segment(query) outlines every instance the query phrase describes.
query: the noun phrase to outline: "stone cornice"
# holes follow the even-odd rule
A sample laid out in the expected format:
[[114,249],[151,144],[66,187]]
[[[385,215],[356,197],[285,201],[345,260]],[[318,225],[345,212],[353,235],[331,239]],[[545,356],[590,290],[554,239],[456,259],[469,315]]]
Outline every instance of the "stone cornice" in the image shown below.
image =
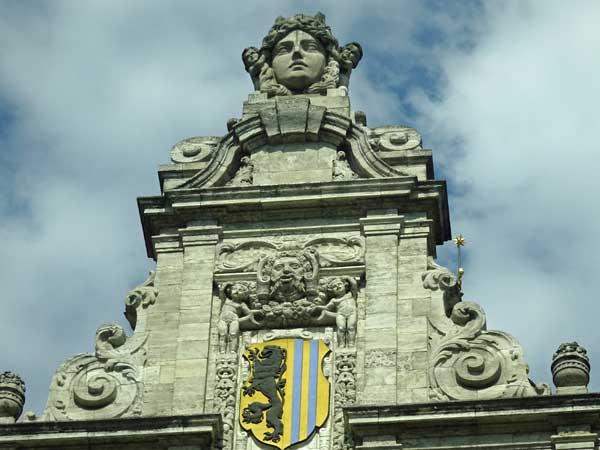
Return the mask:
[[380,179],[360,179],[349,181],[337,181],[317,183],[278,185],[264,185],[240,187],[199,188],[171,191],[162,196],[138,198],[138,205],[149,256],[154,257],[152,238],[172,230],[180,230],[187,227],[199,217],[219,223],[226,230],[222,220],[226,217],[230,220],[238,214],[246,216],[256,216],[256,220],[268,220],[273,214],[284,215],[289,219],[301,218],[310,210],[321,211],[317,216],[322,216],[323,210],[328,210],[329,216],[335,216],[335,208],[352,209],[356,215],[364,217],[367,210],[381,208],[397,208],[400,214],[423,212],[433,221],[434,239],[438,245],[450,238],[450,228],[445,181],[419,181],[413,176]]
[[378,447],[368,443],[377,436],[395,436],[399,445],[404,437],[421,435],[430,437],[463,434],[472,436],[497,433],[501,430],[513,432],[533,430],[547,434],[547,443],[555,439],[558,432],[571,425],[580,428],[583,424],[589,431],[597,431],[600,426],[600,394],[590,394],[559,395],[485,400],[439,402],[399,405],[366,405],[345,407],[345,419],[348,429],[358,444],[357,448]]
[[222,420],[220,414],[205,414],[203,415],[163,417],[155,417],[84,421],[58,422],[29,422],[6,425],[0,425],[0,448],[15,446],[28,449],[56,447],[62,449],[66,445],[90,445],[103,443],[122,444],[164,441],[168,442],[171,437],[178,442],[200,445],[204,448],[215,448],[222,435]]

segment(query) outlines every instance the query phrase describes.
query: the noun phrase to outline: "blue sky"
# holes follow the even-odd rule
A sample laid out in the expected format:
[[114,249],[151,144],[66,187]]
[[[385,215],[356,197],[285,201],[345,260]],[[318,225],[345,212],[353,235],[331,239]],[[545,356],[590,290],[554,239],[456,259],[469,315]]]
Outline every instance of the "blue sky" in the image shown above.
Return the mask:
[[[600,363],[599,307],[596,273],[600,260],[596,235],[600,227],[600,204],[595,180],[600,157],[597,144],[600,59],[600,3],[594,1],[544,2],[391,1],[265,2],[31,1],[0,1],[0,253],[1,369],[20,372],[28,383],[28,410],[42,411],[53,372],[65,358],[93,349],[93,335],[99,324],[122,320],[124,294],[145,278],[153,263],[146,258],[135,197],[158,194],[157,165],[168,162],[170,145],[188,136],[225,134],[227,118],[239,116],[251,84],[239,57],[244,46],[258,45],[277,15],[323,11],[340,42],[359,41],[366,55],[352,78],[350,93],[354,109],[366,111],[370,126],[404,123],[420,130],[426,147],[433,149],[437,178],[448,178],[453,231],[467,236],[465,298],[482,304],[488,315],[488,328],[509,331],[522,343],[535,380],[552,382],[548,366],[558,343],[575,339],[587,347],[593,363]],[[442,263],[452,264],[455,250],[447,243],[440,251]],[[591,388],[600,390],[600,378],[593,370]]]

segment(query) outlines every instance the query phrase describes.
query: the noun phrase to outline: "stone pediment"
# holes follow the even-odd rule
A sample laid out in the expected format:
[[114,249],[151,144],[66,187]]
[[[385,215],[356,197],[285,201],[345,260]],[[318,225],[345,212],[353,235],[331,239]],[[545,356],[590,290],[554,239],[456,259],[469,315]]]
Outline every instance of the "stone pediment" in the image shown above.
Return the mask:
[[269,98],[263,93],[251,94],[249,101],[245,103],[242,119],[229,121],[229,134],[222,137],[197,137],[185,139],[172,147],[171,158],[175,164],[161,168],[161,181],[164,191],[196,188],[341,181],[359,178],[381,178],[415,176],[421,179],[432,179],[431,152],[421,148],[420,136],[414,129],[405,127],[386,127],[371,129],[364,125],[364,116],[350,113],[350,104],[344,88],[329,89],[327,95],[311,94]]

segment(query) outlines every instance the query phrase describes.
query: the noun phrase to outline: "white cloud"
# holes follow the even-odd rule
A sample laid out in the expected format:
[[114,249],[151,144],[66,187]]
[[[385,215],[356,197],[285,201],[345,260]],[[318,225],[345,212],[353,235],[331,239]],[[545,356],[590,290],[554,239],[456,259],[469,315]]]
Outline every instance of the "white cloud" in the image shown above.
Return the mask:
[[[593,235],[600,222],[592,174],[599,161],[592,136],[599,123],[593,108],[600,99],[592,78],[598,71],[597,5],[579,2],[569,11],[535,4],[478,13],[477,7],[434,11],[423,3],[367,2],[348,7],[346,2],[321,2],[310,5],[278,2],[203,4],[195,1],[170,3],[168,9],[163,2],[53,2],[43,3],[5,2],[0,24],[0,109],[10,109],[15,121],[0,129],[1,192],[0,255],[1,355],[6,368],[23,374],[28,384],[28,409],[42,410],[52,372],[67,356],[92,349],[94,331],[101,323],[121,320],[123,294],[143,279],[151,264],[146,258],[134,197],[157,194],[156,166],[168,160],[168,148],[183,137],[224,133],[227,118],[238,116],[251,85],[238,56],[246,45],[257,45],[276,15],[323,10],[341,41],[359,40],[365,48],[365,57],[351,82],[354,107],[366,111],[372,124],[407,122],[406,107],[417,108],[425,142],[433,145],[435,161],[445,168],[451,186],[467,186],[466,195],[451,199],[453,228],[468,235],[466,295],[485,305],[490,325],[514,333],[524,344],[537,378],[544,378],[552,352],[560,342],[575,337],[591,348],[598,340],[592,324],[597,311],[592,290],[593,268],[599,261]],[[422,72],[432,76],[442,100],[435,103],[414,92],[411,104],[401,104],[413,82],[423,86]]]
[[[469,52],[448,48],[440,54],[446,84],[441,101],[429,102],[418,93],[412,98],[422,115],[420,120],[428,141],[433,143],[438,160],[443,160],[450,183],[466,189],[464,194],[453,198],[453,229],[467,235],[469,241],[466,286],[467,297],[475,299],[487,308],[489,324],[514,333],[523,343],[536,377],[550,379],[548,364],[553,351],[561,341],[577,339],[589,348],[592,361],[600,361],[596,320],[600,312],[593,283],[596,269],[600,264],[600,249],[595,234],[600,228],[600,205],[595,177],[600,161],[596,134],[600,124],[597,106],[600,102],[600,89],[597,80],[600,69],[600,33],[596,25],[600,19],[600,5],[596,2],[574,2],[567,8],[560,2],[520,2],[490,6],[477,45]],[[600,384],[593,380],[592,386],[598,390]]]

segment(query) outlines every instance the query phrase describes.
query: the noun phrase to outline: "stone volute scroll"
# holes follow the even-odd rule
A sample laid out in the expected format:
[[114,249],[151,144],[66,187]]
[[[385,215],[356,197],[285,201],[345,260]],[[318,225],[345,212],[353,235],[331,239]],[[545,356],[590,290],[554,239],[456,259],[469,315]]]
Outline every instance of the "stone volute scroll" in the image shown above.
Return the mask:
[[487,399],[547,395],[551,392],[546,384],[534,384],[528,377],[528,366],[524,360],[522,348],[514,338],[504,331],[487,331],[485,314],[481,306],[475,303],[462,300],[462,292],[455,276],[448,270],[436,264],[430,258],[428,270],[422,274],[423,286],[428,289],[443,291],[443,315],[439,316],[430,316],[429,320],[432,330],[429,366],[430,395],[433,400],[452,400]]
[[146,325],[147,309],[156,302],[159,293],[154,286],[154,271],[144,283],[128,293],[125,299],[125,315],[134,331],[133,335],[128,336],[123,328],[117,324],[102,325],[97,329],[95,339],[95,352],[77,355],[64,362],[58,369],[53,378],[46,408],[42,417],[44,421],[62,421],[139,416],[141,412],[143,390],[143,369],[146,363],[146,345],[149,335]]

